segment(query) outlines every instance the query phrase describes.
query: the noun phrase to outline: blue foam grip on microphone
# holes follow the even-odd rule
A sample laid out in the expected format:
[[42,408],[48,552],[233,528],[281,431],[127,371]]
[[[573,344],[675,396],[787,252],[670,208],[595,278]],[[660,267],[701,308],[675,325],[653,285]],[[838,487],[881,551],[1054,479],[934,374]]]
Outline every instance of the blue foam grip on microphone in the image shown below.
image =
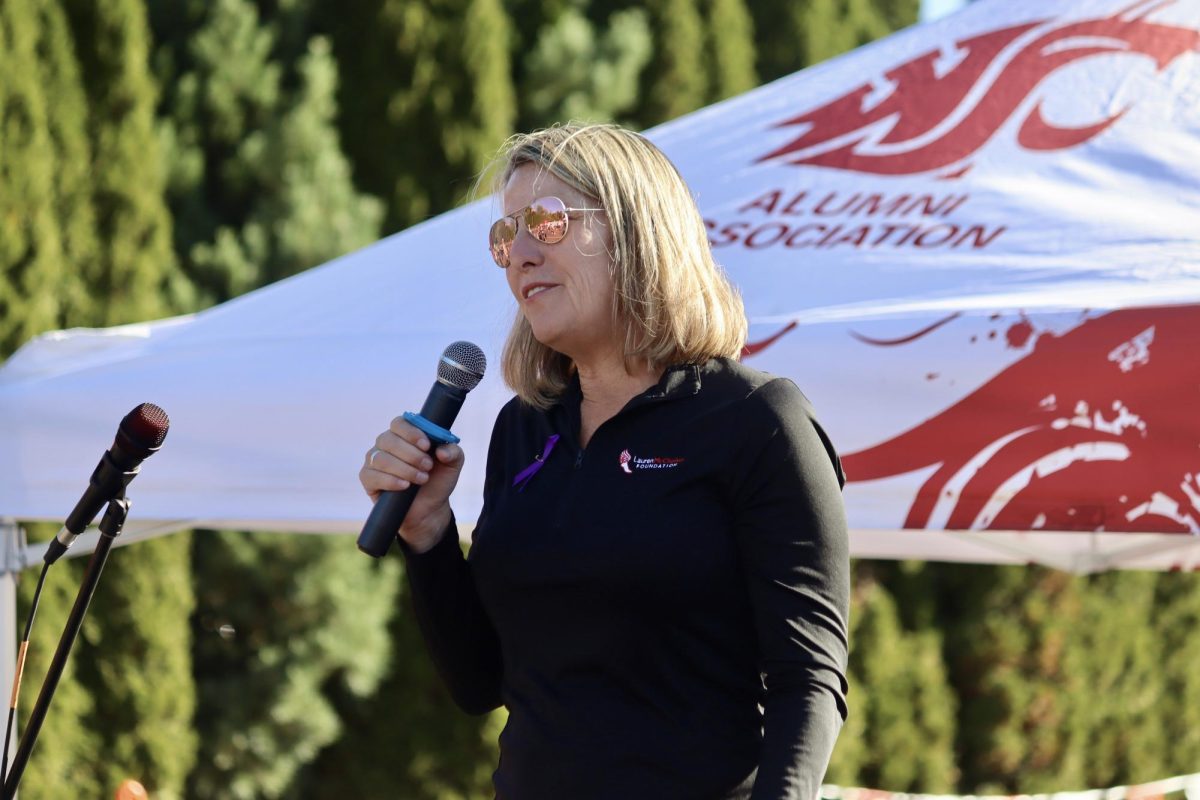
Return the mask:
[[428,420],[419,414],[412,412],[404,412],[403,419],[416,427],[426,434],[434,445],[453,444],[459,443],[460,439],[448,430]]

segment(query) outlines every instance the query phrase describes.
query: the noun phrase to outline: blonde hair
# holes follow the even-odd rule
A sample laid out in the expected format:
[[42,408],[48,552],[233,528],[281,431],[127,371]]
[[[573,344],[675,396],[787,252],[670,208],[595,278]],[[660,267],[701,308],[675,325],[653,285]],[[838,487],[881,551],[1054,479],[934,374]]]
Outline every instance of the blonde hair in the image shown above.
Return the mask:
[[[746,339],[747,323],[740,296],[712,257],[705,226],[687,185],[667,157],[643,136],[615,125],[579,125],[568,124],[512,137],[501,151],[495,189],[498,194],[518,168],[528,163],[547,171],[597,202],[606,212],[613,245],[614,318],[625,331],[624,358],[628,370],[634,362],[644,362],[654,371],[678,363],[699,363],[714,357],[738,358]],[[502,370],[505,381],[525,402],[547,409],[567,386],[575,366],[570,358],[538,342],[523,314],[518,311],[502,353]]]

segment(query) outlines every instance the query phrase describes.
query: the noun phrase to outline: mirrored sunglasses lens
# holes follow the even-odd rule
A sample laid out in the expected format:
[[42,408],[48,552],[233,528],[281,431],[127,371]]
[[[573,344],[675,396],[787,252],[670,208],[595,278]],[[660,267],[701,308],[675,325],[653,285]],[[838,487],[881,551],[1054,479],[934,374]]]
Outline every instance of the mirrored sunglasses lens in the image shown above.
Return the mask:
[[538,241],[549,244],[557,243],[563,239],[567,230],[567,216],[565,204],[559,199],[554,197],[536,199],[525,211],[525,221],[530,234]]
[[489,236],[489,247],[493,258],[499,267],[508,267],[511,249],[516,233],[516,225],[514,219],[506,217],[496,221],[492,226]]

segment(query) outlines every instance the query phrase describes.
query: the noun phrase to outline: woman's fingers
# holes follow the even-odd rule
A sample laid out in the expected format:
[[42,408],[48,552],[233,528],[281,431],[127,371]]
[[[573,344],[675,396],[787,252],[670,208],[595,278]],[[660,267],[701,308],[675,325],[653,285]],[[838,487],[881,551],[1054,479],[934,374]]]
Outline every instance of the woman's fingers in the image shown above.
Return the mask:
[[[389,429],[378,436],[376,440],[375,449],[391,456],[396,460],[426,471],[433,467],[433,460],[429,453],[430,443],[427,437],[418,429],[408,423],[401,418],[394,419]],[[381,456],[376,454],[374,468],[378,468],[377,464],[381,463]],[[367,457],[369,462],[372,456],[370,451]]]
[[423,450],[427,450],[430,446],[429,441],[425,434],[420,430],[407,421],[401,416],[393,419],[389,426],[389,431],[402,439],[411,443]]
[[429,477],[429,470],[433,468],[433,461],[427,454],[414,450],[415,455],[404,450],[405,457],[399,457],[377,446],[368,453],[366,468],[413,483],[424,483]]
[[449,494],[457,480],[457,474],[461,469],[464,458],[462,449],[456,445],[445,445],[432,449],[428,436],[399,416],[391,422],[388,430],[378,436],[374,447],[367,451],[359,480],[373,501],[381,491],[403,491],[413,485],[427,485],[432,478],[437,490],[436,495]]
[[454,469],[460,469],[464,459],[464,454],[462,448],[454,444],[441,445],[436,449],[435,454],[438,462]]

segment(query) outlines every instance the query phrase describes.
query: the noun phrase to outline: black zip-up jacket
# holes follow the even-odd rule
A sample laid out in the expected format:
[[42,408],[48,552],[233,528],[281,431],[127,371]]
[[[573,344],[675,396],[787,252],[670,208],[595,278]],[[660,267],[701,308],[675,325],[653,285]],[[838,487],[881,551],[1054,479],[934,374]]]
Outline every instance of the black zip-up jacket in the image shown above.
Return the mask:
[[579,447],[580,393],[577,380],[547,413],[513,399],[498,415],[488,454],[483,507],[465,560],[452,526],[435,547],[420,556],[403,547],[418,620],[435,663],[459,705],[473,714],[508,707],[494,782],[498,800],[814,800],[846,710],[848,547],[840,487],[845,481],[835,452],[796,385],[723,358],[674,368],[597,429],[586,448]]

